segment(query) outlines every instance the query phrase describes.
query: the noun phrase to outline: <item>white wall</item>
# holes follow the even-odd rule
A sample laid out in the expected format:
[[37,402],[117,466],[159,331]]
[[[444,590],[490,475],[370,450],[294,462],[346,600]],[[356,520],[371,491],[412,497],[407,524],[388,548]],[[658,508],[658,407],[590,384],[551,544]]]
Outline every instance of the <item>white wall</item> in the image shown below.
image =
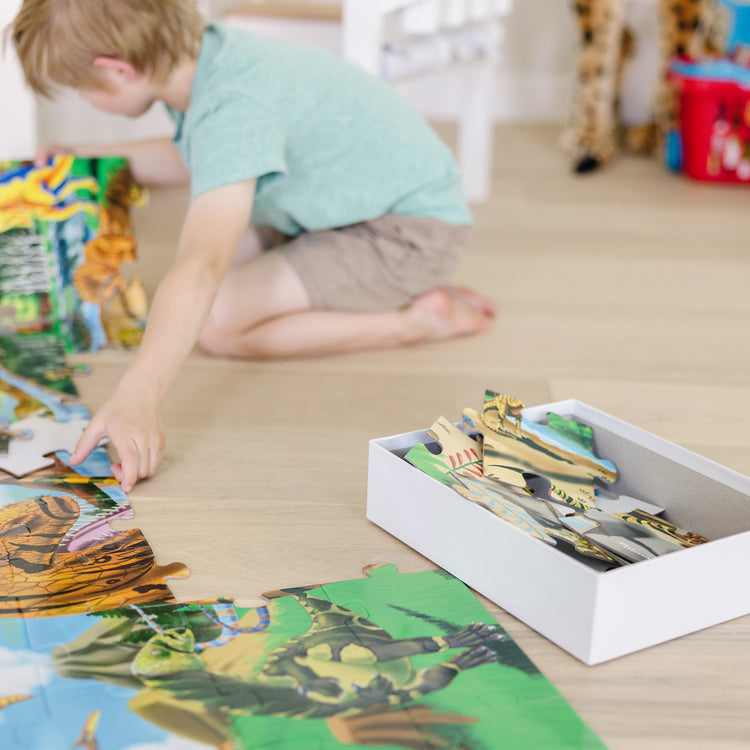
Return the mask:
[[[33,151],[35,140],[36,122],[34,101],[25,86],[20,66],[9,48],[5,56],[0,57],[0,103],[2,114],[0,118],[0,159],[15,159],[24,158]],[[12,20],[21,4],[21,0],[3,0],[0,4],[0,29],[4,29]]]
[[[513,13],[506,21],[505,53],[497,71],[496,93],[493,104],[493,114],[498,121],[563,121],[568,107],[573,69],[574,29],[569,0],[515,0]],[[93,110],[74,94],[66,94],[52,103],[41,102],[38,115],[38,131],[40,142],[57,142],[62,143],[115,141],[171,134],[171,125],[165,113],[160,107],[135,121],[109,116]],[[399,85],[400,89],[414,105],[429,117],[439,120],[453,120],[461,103],[462,81],[460,71]],[[16,5],[18,0],[1,0],[0,5]],[[0,149],[5,150],[5,142],[0,134]],[[3,79],[0,84],[5,83],[5,67],[0,67]],[[20,130],[14,116],[12,130]]]
[[173,125],[162,105],[155,105],[147,114],[135,119],[130,119],[108,114],[95,109],[73,92],[65,92],[53,101],[41,100],[38,104],[38,134],[40,143],[58,143],[62,144],[114,142],[154,137],[171,134]]

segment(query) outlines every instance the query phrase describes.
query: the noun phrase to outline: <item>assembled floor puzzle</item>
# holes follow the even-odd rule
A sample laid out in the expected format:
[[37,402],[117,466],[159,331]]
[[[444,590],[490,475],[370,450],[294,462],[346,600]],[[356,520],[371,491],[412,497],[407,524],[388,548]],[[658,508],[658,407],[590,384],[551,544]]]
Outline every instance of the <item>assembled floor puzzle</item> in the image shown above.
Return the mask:
[[[115,532],[108,526],[111,519],[133,517],[128,501],[111,474],[104,448],[74,470],[66,463],[69,452],[60,449],[42,459],[47,464],[27,473],[13,462],[13,445],[33,441],[37,423],[63,424],[82,419],[86,409],[72,393],[62,393],[0,368],[0,396],[9,446],[6,469],[0,473],[0,721],[3,748],[54,750],[75,746],[135,750],[146,748],[333,748],[348,745],[419,748],[494,747],[498,736],[515,748],[546,746],[600,748],[600,742],[461,582],[442,571],[399,576],[392,566],[374,566],[365,579],[271,592],[269,606],[251,610],[236,609],[230,600],[176,603],[165,579],[188,575],[184,564],[157,565],[146,539],[138,529]],[[40,454],[55,443],[51,440],[37,450]]]
[[8,692],[0,719],[5,748],[67,748],[88,731],[101,748],[301,748],[334,748],[349,745],[406,748],[602,748],[601,743],[461,582],[440,570],[400,576],[391,565],[370,569],[366,579],[274,592],[268,608],[237,610],[229,600],[133,605],[82,615],[0,619],[0,687]]
[[[110,521],[134,516],[127,497],[113,478],[107,450],[98,447],[84,464],[71,468],[69,456],[89,416],[64,361],[64,350],[78,345],[77,318],[55,295],[56,285],[39,286],[28,299],[9,283],[6,264],[1,277],[5,308],[0,379],[0,744],[3,750],[61,750],[77,746],[91,750],[246,750],[266,748],[321,750],[346,746],[448,750],[495,748],[603,748],[602,744],[548,680],[536,668],[465,585],[442,569],[400,576],[392,565],[369,565],[364,578],[267,592],[268,605],[244,610],[227,599],[177,603],[166,579],[188,575],[184,564],[158,565],[149,544],[139,529],[112,530]],[[0,206],[0,227],[27,218],[23,229],[56,235],[55,223],[93,217],[95,208],[84,200],[65,202],[80,189],[96,194],[92,177],[80,176],[69,162],[56,162],[40,175],[25,167],[19,172],[37,192],[21,199],[19,212]]]

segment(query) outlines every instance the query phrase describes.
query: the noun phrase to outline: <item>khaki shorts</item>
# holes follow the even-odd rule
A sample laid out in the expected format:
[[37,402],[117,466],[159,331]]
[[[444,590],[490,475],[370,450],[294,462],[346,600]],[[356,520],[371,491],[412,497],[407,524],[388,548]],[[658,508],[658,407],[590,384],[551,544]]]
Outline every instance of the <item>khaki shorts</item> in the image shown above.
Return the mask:
[[284,255],[304,285],[314,309],[345,310],[366,310],[393,309],[403,306],[420,294],[447,283],[451,278],[468,243],[470,227],[451,224],[437,219],[388,214],[380,218],[338,229],[305,233],[278,244],[278,232],[274,243],[269,241],[273,233],[261,233],[265,247],[273,246]]

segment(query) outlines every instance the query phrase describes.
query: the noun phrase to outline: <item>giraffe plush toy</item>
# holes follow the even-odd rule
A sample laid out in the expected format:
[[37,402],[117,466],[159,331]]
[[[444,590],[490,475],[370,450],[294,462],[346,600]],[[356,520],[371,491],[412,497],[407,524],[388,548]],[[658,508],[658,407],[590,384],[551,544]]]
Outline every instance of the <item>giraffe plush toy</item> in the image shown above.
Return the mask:
[[[610,160],[623,142],[631,150],[643,153],[654,153],[674,126],[676,118],[674,93],[666,77],[670,60],[680,57],[699,59],[721,52],[726,33],[728,12],[717,0],[574,0],[574,8],[579,29],[578,77],[571,117],[564,138],[564,146],[577,173],[590,172]],[[645,92],[646,105],[626,111],[622,94],[629,75],[641,96]],[[641,59],[641,70],[636,68]]]

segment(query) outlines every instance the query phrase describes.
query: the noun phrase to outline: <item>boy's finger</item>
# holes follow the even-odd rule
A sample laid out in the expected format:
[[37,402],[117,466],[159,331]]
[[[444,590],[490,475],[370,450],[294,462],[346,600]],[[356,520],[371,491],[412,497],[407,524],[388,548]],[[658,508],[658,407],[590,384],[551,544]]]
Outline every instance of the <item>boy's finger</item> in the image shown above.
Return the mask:
[[139,477],[141,456],[137,446],[128,440],[128,448],[121,448],[115,444],[121,463],[121,475],[119,479],[122,488],[125,492],[129,492],[134,486]]
[[140,457],[138,478],[141,479],[151,476],[151,470],[152,452],[148,445],[142,449]]
[[155,446],[151,451],[150,458],[150,463],[149,472],[148,476],[154,476],[156,473],[161,462],[162,455],[162,451],[159,446]]
[[73,453],[70,458],[70,464],[77,465],[82,463],[89,455],[93,449],[97,446],[104,435],[103,431],[96,427],[91,421],[79,439]]

